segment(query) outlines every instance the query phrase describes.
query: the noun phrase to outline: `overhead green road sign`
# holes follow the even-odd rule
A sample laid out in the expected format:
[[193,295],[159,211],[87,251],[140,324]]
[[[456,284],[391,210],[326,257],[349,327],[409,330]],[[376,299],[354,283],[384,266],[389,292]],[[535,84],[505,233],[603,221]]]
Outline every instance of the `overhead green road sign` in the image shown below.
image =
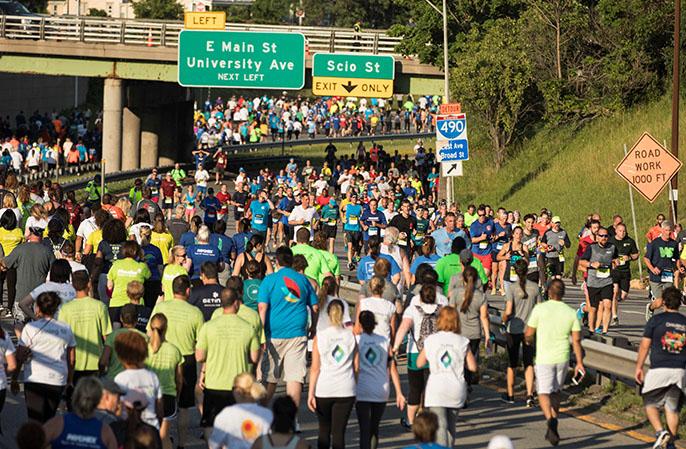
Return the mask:
[[179,37],[178,56],[178,81],[180,85],[190,87],[220,87],[299,90],[303,88],[305,81],[305,39],[303,34],[297,33],[214,31],[182,30]]
[[395,60],[393,56],[387,55],[382,56],[378,55],[354,53],[315,53],[313,56],[313,62],[312,77],[321,77],[356,78],[393,80],[395,72]]

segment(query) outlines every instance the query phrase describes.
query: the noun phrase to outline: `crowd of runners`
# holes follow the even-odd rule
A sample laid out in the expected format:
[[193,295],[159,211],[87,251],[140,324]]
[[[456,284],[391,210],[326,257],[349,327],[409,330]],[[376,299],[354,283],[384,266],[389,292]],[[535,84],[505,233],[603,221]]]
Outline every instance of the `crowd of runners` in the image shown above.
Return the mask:
[[195,134],[198,148],[206,149],[224,145],[234,145],[269,141],[298,139],[302,136],[310,138],[321,137],[337,137],[417,132],[435,132],[435,117],[441,100],[441,96],[421,96],[417,98],[401,95],[388,99],[341,97],[310,98],[288,97],[285,91],[281,97],[259,96],[252,98],[234,97],[224,101],[220,96],[213,102],[208,98],[202,106],[195,111]]
[[[195,407],[209,448],[304,448],[309,446],[299,433],[304,404],[318,419],[317,448],[345,448],[352,408],[356,409],[361,449],[379,447],[379,428],[389,399],[404,413],[396,431],[413,431],[419,448],[453,447],[459,441],[458,410],[468,406],[473,385],[479,383],[483,350],[491,348],[497,331],[505,335],[508,359],[503,402],[541,408],[547,422],[545,439],[555,447],[559,442],[558,418],[562,387],[569,375],[576,384],[585,376],[581,345],[582,331],[604,335],[619,319],[619,304],[626,300],[639,251],[619,215],[605,226],[599,216],[589,216],[575,252],[561,218],[547,209],[524,213],[482,204],[462,207],[437,200],[438,177],[431,154],[419,141],[412,158],[390,155],[376,145],[339,158],[335,147],[327,149],[326,162],[320,167],[293,159],[282,169],[248,173],[242,169],[230,181],[219,164],[214,180],[204,166],[206,154],[196,151],[196,170],[188,174],[179,166],[168,173],[153,172],[120,198],[100,189],[99,178],[89,184],[84,202],[54,184],[25,186],[6,177],[0,214],[0,291],[5,299],[3,314],[16,325],[0,332],[4,368],[0,372],[0,401],[4,404],[6,390],[23,393],[29,421],[17,433],[19,447],[168,448],[187,446]],[[644,261],[650,272],[651,300],[635,378],[643,387],[647,416],[657,432],[655,447],[674,447],[686,364],[686,318],[677,312],[683,296],[679,288],[686,265],[686,236],[661,216],[649,233]],[[582,271],[585,299],[577,310],[565,304],[564,274],[571,272],[574,285]],[[489,298],[500,295],[506,299],[497,330],[489,313]],[[350,304],[340,296],[343,279],[359,284]],[[489,443],[493,449],[515,447],[504,435]],[[524,367],[525,393],[515,390],[515,374]],[[663,428],[658,410],[664,407],[669,427]],[[652,369],[643,374],[643,362],[650,353]],[[339,260],[340,238],[342,233],[345,255]],[[276,393],[279,382],[285,383],[285,395]]]

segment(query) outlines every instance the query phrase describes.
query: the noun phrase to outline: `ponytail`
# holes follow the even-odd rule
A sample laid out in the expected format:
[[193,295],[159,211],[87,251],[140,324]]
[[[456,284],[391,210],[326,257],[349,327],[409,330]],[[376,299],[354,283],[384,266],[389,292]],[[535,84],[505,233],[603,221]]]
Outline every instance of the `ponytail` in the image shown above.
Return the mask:
[[523,299],[528,299],[528,294],[526,290],[526,281],[527,281],[526,277],[528,270],[528,263],[524,259],[520,259],[515,262],[514,267],[515,273],[517,274],[519,286],[522,291],[523,295]]
[[435,243],[434,238],[430,236],[426,236],[421,247],[421,252],[423,256],[428,258],[434,251],[435,247]]
[[150,348],[153,354],[157,353],[165,339],[167,329],[168,321],[165,315],[161,313],[156,313],[150,320]]
[[476,282],[478,278],[478,274],[475,268],[471,266],[467,266],[464,270],[463,275],[463,279],[465,284],[465,288],[464,297],[460,310],[462,313],[466,313],[469,308],[474,297],[476,286]]

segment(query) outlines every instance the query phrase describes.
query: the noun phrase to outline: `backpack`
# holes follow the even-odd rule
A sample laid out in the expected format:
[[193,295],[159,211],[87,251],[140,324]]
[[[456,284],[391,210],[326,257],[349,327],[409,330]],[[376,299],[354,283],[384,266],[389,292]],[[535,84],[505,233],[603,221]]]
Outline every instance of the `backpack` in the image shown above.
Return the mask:
[[424,346],[424,340],[429,336],[437,332],[437,322],[440,306],[437,306],[435,310],[431,313],[425,313],[420,305],[415,306],[417,310],[422,316],[420,327],[419,336],[414,336],[415,344],[420,352]]

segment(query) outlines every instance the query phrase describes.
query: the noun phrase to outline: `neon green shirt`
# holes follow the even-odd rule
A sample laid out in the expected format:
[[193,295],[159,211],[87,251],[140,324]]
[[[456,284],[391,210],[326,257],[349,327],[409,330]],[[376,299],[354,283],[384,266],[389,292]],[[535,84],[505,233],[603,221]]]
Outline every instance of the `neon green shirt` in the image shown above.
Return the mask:
[[98,362],[104,347],[104,338],[112,332],[109,315],[103,302],[89,297],[75,299],[65,304],[61,308],[58,316],[59,320],[69,325],[73,331],[76,341],[75,371],[90,371],[98,369]]
[[152,275],[146,263],[136,261],[131,258],[127,258],[114,261],[106,277],[115,284],[110,301],[110,307],[122,307],[130,302],[126,292],[128,283],[132,281],[138,281],[142,283]]
[[478,215],[475,210],[475,213],[473,214],[465,213],[464,216],[464,221],[466,226],[469,227],[470,227],[472,223],[476,221],[478,219]]
[[168,299],[173,298],[173,290],[172,285],[175,278],[181,275],[188,275],[187,270],[183,266],[174,264],[170,264],[165,267],[162,277],[162,289],[164,296],[165,300]]
[[320,277],[317,282],[321,285],[327,271],[336,276],[340,276],[340,263],[337,256],[334,254],[324,250],[318,250],[324,261],[327,268],[321,271],[324,271],[320,275]]
[[[459,255],[451,253],[439,259],[436,264],[435,269],[438,275],[438,282],[443,284],[443,290],[445,295],[448,295],[448,291],[451,277],[462,272],[462,265],[460,261]],[[488,283],[488,277],[481,262],[478,259],[474,258],[470,264],[477,272],[481,281],[484,285]]]
[[185,363],[181,353],[176,346],[166,341],[165,340],[155,354],[150,346],[148,349],[149,354],[145,363],[146,367],[155,373],[158,377],[163,395],[177,396],[176,379],[176,371],[178,366]]
[[114,342],[118,334],[125,332],[135,332],[144,337],[147,342],[148,338],[146,335],[134,328],[120,328],[115,330],[108,335],[105,341],[105,346],[110,347],[110,354],[107,374],[105,375],[110,379],[114,379],[120,372],[124,371],[124,369],[116,354],[114,347]]
[[[249,324],[250,324],[260,344],[266,343],[266,338],[261,320],[258,313],[254,310],[242,304],[238,311],[237,316],[241,318]],[[224,315],[223,308],[218,308],[212,313],[211,319],[213,319]]]
[[328,272],[328,265],[321,254],[320,251],[307,244],[298,244],[292,247],[293,255],[303,255],[308,262],[308,266],[303,273],[310,278],[318,282],[320,278],[322,278],[324,273]]
[[204,324],[198,336],[197,348],[206,352],[205,384],[207,389],[227,391],[231,390],[235,377],[239,374],[250,371],[250,351],[258,351],[259,345],[258,340],[250,324],[235,314],[222,314]]
[[[158,313],[163,313],[166,317],[168,321],[168,328],[166,336],[167,341],[175,345],[180,351],[183,356],[194,354],[196,340],[199,332],[204,322],[203,314],[200,309],[188,303],[184,299],[173,298],[156,304],[151,314],[151,317]],[[147,329],[150,330],[150,322],[148,322]]]
[[571,332],[581,330],[581,326],[577,318],[575,310],[560,301],[549,300],[535,306],[532,311],[527,325],[536,329],[536,365],[549,365],[569,362]]

